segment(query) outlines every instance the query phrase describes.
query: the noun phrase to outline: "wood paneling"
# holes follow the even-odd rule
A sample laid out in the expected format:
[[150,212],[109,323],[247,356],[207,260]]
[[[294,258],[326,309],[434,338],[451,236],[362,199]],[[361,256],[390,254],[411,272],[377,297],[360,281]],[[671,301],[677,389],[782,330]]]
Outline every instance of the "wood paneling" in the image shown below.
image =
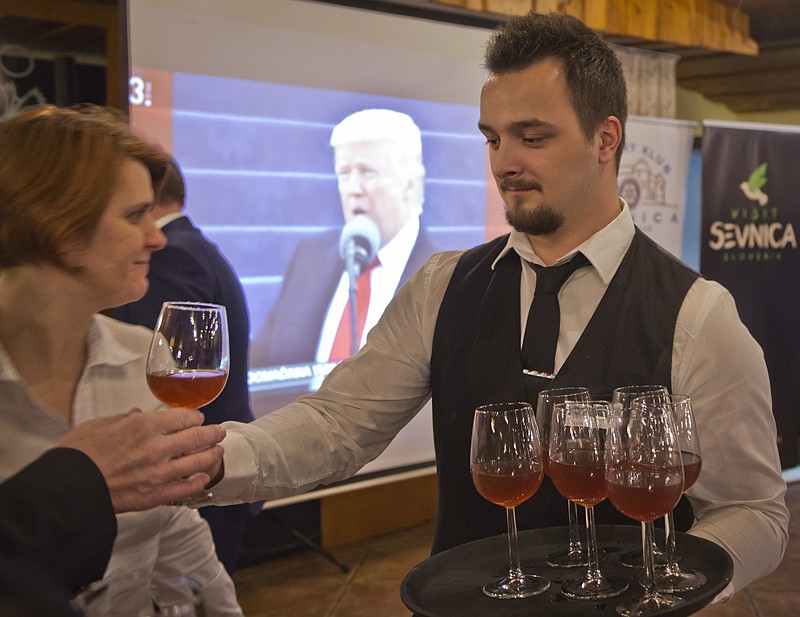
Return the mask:
[[[800,0],[533,0],[533,8],[538,12],[556,11],[574,15],[590,26],[606,34],[607,40],[617,45],[674,54],[680,57],[677,67],[677,84],[727,106],[734,112],[779,111],[799,108],[797,78],[800,74]],[[459,0],[433,0],[474,10],[486,10],[487,2]]]
[[326,549],[373,536],[413,526],[435,519],[437,507],[437,491],[436,476],[433,474],[326,497],[321,500],[321,542]]
[[757,54],[757,44],[749,36],[749,17],[745,12],[716,0],[483,0],[482,4],[465,0],[433,0],[441,4],[455,5],[470,9],[508,15],[523,14],[531,10],[544,14],[551,11],[573,15],[591,27],[608,34],[630,37],[651,41],[659,40],[745,54]]

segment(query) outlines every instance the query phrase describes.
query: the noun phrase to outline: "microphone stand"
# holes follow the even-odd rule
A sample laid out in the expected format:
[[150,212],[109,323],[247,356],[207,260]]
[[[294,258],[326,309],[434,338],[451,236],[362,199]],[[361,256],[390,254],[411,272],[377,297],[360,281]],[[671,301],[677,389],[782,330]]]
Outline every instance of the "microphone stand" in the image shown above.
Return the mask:
[[351,328],[351,355],[355,355],[358,351],[360,346],[360,342],[357,330],[358,317],[357,296],[358,277],[361,272],[358,259],[356,243],[352,240],[347,243],[345,264],[348,275],[349,283],[348,298],[349,296],[349,316]]
[[357,284],[358,286],[357,276],[354,275],[353,269],[348,269],[349,279],[349,298],[351,333],[351,356],[356,354],[359,349],[360,343],[357,330],[357,321],[358,323],[357,313],[358,309],[357,304]]

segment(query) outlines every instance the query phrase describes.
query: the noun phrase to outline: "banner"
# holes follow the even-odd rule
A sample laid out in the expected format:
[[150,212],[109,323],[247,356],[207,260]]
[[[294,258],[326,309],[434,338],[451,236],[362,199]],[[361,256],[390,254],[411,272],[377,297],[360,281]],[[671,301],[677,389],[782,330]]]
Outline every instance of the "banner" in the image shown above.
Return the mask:
[[797,357],[800,344],[800,258],[798,254],[796,231],[800,223],[800,131],[798,127],[741,123],[704,122],[702,143],[703,168],[702,173],[701,272],[707,277],[718,281],[732,292],[743,321],[764,350],[772,388],[773,410],[777,422],[780,458],[784,469],[798,464],[798,407],[800,403],[800,364]]
[[656,118],[630,116],[626,124],[626,140],[618,175],[619,193],[629,205],[635,224],[668,251],[677,256],[681,257],[687,179],[696,123]]

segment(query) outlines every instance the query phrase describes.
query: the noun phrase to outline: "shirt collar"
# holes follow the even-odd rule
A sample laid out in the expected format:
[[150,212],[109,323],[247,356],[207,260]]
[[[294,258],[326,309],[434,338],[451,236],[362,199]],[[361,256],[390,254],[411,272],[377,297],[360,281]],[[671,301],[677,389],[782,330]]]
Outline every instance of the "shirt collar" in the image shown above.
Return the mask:
[[[556,261],[559,264],[569,260],[579,251],[584,254],[598,273],[604,284],[608,284],[615,273],[633,238],[635,229],[628,205],[623,199],[619,198],[621,210],[618,216],[606,226]],[[522,259],[535,263],[542,263],[531,247],[527,237],[524,233],[512,230],[505,246],[492,265],[493,270],[499,261],[512,250],[516,251]]]
[[[98,315],[93,315],[87,336],[88,356],[85,369],[98,366],[121,366],[142,358],[141,354],[119,344],[110,328],[110,318]],[[22,381],[21,377],[5,351],[4,347],[0,344],[0,381],[8,381],[15,382]]]
[[182,212],[174,212],[157,219],[156,224],[159,229],[163,229],[163,227],[175,220],[187,216]]
[[22,380],[1,343],[0,346],[0,381],[8,381],[15,382]]
[[92,319],[87,337],[88,353],[86,368],[105,365],[114,366],[122,366],[141,358],[142,354],[131,349],[126,346],[120,345],[112,331],[112,319],[96,314]]
[[404,268],[415,243],[419,232],[420,222],[418,216],[412,216],[409,220],[387,244],[378,251],[378,257],[382,266],[385,267],[392,264],[399,264]]

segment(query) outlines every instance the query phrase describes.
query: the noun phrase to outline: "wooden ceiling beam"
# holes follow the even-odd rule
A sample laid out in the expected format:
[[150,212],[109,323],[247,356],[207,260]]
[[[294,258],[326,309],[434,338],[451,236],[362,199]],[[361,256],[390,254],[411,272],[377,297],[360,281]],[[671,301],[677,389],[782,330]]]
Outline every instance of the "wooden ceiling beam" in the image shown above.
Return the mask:
[[737,75],[743,72],[757,73],[766,69],[785,68],[794,67],[795,75],[789,83],[797,81],[797,68],[800,64],[800,40],[767,46],[762,46],[759,55],[755,57],[743,57],[739,55],[723,54],[716,54],[703,57],[683,57],[678,64],[676,73],[679,80],[687,80],[711,76],[730,75]]
[[723,104],[736,113],[772,112],[779,111],[800,109],[800,90],[783,90],[770,95],[767,99],[764,94],[740,96],[736,95],[730,95],[714,97],[707,97],[711,100],[717,103]]
[[92,2],[73,0],[59,0],[55,2],[51,0],[3,0],[1,14],[45,21],[61,22],[79,25],[85,25],[106,28],[117,27],[118,14],[116,5],[110,4],[100,4]]
[[740,73],[735,75],[698,77],[678,80],[678,84],[683,87],[700,92],[710,98],[720,96],[741,96],[750,95],[757,96],[772,95],[787,90],[787,84],[793,84],[797,82],[797,68],[787,68],[781,69],[767,69],[749,73]]
[[688,47],[700,47],[740,54],[753,55],[758,54],[758,45],[749,35],[749,16],[737,8],[723,4],[715,0],[628,0],[432,0],[437,3],[459,6],[467,9],[506,15],[524,14],[532,10],[541,13],[552,11],[573,15],[594,29],[614,36],[629,36],[641,40],[669,42]]

